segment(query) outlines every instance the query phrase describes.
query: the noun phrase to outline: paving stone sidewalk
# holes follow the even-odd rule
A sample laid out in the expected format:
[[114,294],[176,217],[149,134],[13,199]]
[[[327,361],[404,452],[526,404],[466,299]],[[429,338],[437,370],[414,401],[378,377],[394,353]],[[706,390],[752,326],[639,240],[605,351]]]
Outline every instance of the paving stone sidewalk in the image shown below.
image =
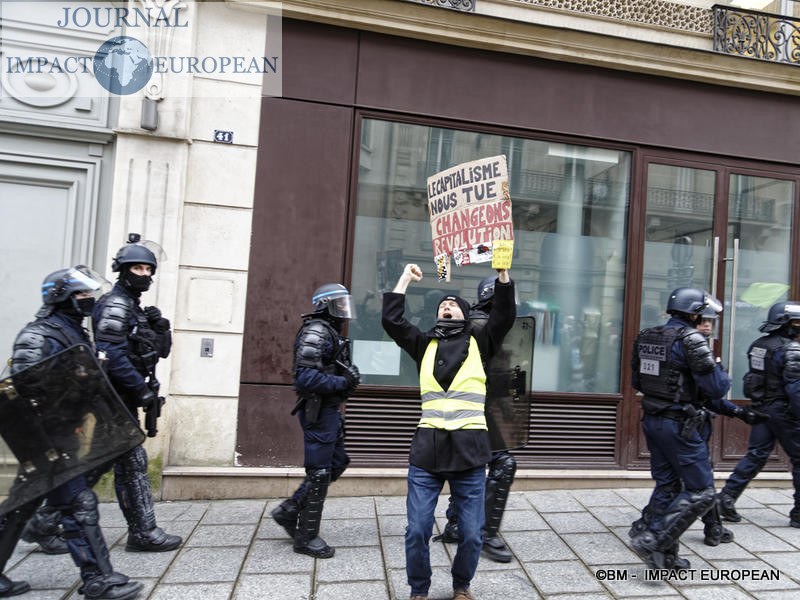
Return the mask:
[[[646,581],[645,567],[629,547],[627,530],[649,497],[650,488],[623,488],[552,491],[512,492],[500,531],[515,555],[511,563],[500,565],[482,557],[471,588],[476,600],[651,598],[800,600],[800,529],[788,527],[788,513],[793,504],[792,488],[749,488],[736,505],[744,521],[727,525],[735,534],[735,542],[713,547],[703,545],[702,524],[695,524],[682,538],[681,554],[690,559],[694,572],[687,581]],[[101,504],[101,521],[115,568],[146,584],[140,598],[154,600],[405,600],[409,594],[404,568],[405,497],[334,497],[326,501],[321,535],[337,549],[333,559],[317,560],[293,552],[290,540],[268,515],[278,499],[157,503],[156,510],[160,525],[187,540],[180,549],[166,553],[125,553],[125,522],[116,504]],[[28,580],[33,589],[20,600],[78,599],[78,573],[68,556],[47,556],[22,542],[6,568],[11,578]],[[430,600],[451,599],[449,569],[456,546],[431,542],[431,559],[434,572]],[[447,497],[442,495],[437,510],[437,529],[444,527]],[[777,578],[763,579],[749,575],[738,580],[745,570],[768,574],[776,570]]]

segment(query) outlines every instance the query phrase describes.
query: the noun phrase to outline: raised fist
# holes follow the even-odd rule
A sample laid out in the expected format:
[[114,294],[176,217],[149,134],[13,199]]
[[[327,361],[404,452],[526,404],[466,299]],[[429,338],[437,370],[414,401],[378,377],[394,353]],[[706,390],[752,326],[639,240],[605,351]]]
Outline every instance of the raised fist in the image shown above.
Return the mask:
[[421,280],[423,276],[422,271],[418,265],[414,264],[407,264],[404,270],[403,275],[409,279],[410,281],[417,282]]

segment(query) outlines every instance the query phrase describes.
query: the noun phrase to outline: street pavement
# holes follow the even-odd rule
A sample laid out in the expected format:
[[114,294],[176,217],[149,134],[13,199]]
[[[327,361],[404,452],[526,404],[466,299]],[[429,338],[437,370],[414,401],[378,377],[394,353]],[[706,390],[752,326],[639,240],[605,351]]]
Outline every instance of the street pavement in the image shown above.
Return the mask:
[[[627,530],[649,497],[650,488],[595,489],[512,492],[500,531],[515,556],[511,563],[499,564],[482,557],[471,589],[476,600],[650,598],[800,600],[800,529],[789,527],[788,513],[793,504],[792,488],[749,488],[736,504],[744,519],[740,524],[725,524],[735,533],[735,542],[712,547],[703,545],[702,524],[697,523],[682,537],[681,554],[692,561],[687,581],[646,581],[651,574],[629,547]],[[268,515],[279,499],[156,503],[159,525],[185,539],[183,547],[167,553],[125,553],[125,522],[116,504],[101,503],[101,521],[115,568],[146,585],[139,598],[155,600],[392,600],[409,598],[404,568],[405,497],[330,497],[325,504],[321,534],[337,550],[334,558],[321,560],[294,553],[286,533]],[[68,556],[47,556],[22,542],[6,568],[10,578],[28,580],[33,589],[20,600],[78,599],[79,574]],[[430,600],[451,599],[449,568],[456,546],[431,541],[433,576]],[[447,496],[442,494],[437,510],[437,529],[444,527]]]

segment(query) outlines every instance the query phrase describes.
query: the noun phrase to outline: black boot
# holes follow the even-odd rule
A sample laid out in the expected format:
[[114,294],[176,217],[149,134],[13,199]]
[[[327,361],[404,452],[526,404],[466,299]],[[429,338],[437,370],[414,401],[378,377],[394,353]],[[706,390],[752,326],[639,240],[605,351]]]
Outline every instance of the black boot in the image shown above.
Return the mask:
[[84,582],[77,591],[88,599],[119,600],[128,600],[137,596],[144,587],[142,583],[129,581],[127,577],[118,573],[113,573],[109,575],[103,575],[98,571],[82,571],[81,575]]
[[[30,519],[41,503],[41,499],[30,502],[19,507],[0,517],[0,572],[4,571],[5,567],[19,540],[26,522]],[[0,597],[13,596],[27,592],[30,588],[29,583],[22,581],[13,581],[4,575],[0,574]]]
[[433,537],[431,541],[441,541],[445,543],[458,543],[460,540],[460,534],[455,516],[449,517],[442,534]]
[[66,541],[63,538],[60,526],[61,512],[46,504],[38,509],[24,527],[21,538],[25,542],[38,544],[42,552],[53,555],[69,553]]
[[299,512],[297,503],[294,499],[290,498],[285,500],[277,507],[271,511],[271,516],[286,532],[290,538],[294,539],[297,526]]
[[716,546],[722,543],[731,543],[734,539],[734,535],[732,531],[726,528],[719,523],[707,523],[704,527],[704,544],[710,546]]
[[77,494],[70,510],[66,510],[62,521],[65,531],[65,537],[70,541],[69,545],[73,560],[80,568],[83,583],[77,592],[91,599],[126,600],[133,598],[143,589],[143,584],[130,581],[127,576],[114,572],[110,562],[109,552],[99,525],[99,515],[97,509],[97,499],[93,492],[87,488]]
[[157,552],[174,550],[182,543],[182,537],[168,534],[156,524],[152,495],[147,467],[147,456],[145,451],[140,445],[120,456],[114,467],[114,483],[119,505],[128,524],[129,532],[125,550],[132,552]]
[[182,538],[179,536],[168,534],[159,527],[157,527],[145,532],[135,532],[129,533],[126,545],[125,550],[129,552],[163,552],[176,549],[182,543]]
[[732,522],[740,522],[742,519],[741,515],[735,510],[735,503],[736,499],[724,489],[717,495],[718,508],[722,519]]
[[9,597],[25,593],[30,590],[30,585],[24,581],[13,581],[4,575],[0,575],[0,597]]
[[800,528],[800,507],[796,507],[791,510],[789,514],[790,520],[790,527]]
[[326,469],[307,469],[307,491],[304,503],[299,508],[298,523],[294,538],[294,552],[301,553],[317,558],[329,558],[334,555],[335,549],[327,545],[323,539],[318,535],[321,524],[321,517],[328,486],[330,481],[330,471]]
[[675,571],[687,570],[691,568],[691,564],[689,560],[678,556],[679,544],[677,543],[665,553],[665,561],[668,569],[671,569]]
[[495,562],[504,563],[509,563],[512,559],[512,555],[509,549],[499,536],[489,538],[488,536],[484,539],[482,551],[489,558]]
[[516,469],[516,461],[510,453],[504,451],[493,454],[486,483],[485,498],[485,522],[483,552],[487,557],[496,562],[505,563],[512,561],[512,554],[498,534],[511,486],[513,482]]
[[722,543],[729,543],[733,541],[734,535],[732,531],[724,527],[721,522],[720,503],[716,497],[715,502],[705,515],[701,518],[704,523],[704,544],[710,546],[716,546]]

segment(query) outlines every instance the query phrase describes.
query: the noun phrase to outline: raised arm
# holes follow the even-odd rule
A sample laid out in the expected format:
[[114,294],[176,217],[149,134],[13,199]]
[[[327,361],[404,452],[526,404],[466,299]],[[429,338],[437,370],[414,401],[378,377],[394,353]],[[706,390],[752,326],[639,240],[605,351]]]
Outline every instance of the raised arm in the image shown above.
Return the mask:
[[396,285],[393,291],[393,293],[405,294],[408,287],[412,282],[420,282],[423,276],[422,272],[418,265],[414,264],[407,264]]
[[419,282],[422,278],[422,271],[416,264],[407,264],[393,291],[383,295],[382,326],[389,336],[416,361],[420,361],[426,345],[427,338],[418,328],[405,319],[404,315],[405,307],[405,294],[408,287],[412,282]]

